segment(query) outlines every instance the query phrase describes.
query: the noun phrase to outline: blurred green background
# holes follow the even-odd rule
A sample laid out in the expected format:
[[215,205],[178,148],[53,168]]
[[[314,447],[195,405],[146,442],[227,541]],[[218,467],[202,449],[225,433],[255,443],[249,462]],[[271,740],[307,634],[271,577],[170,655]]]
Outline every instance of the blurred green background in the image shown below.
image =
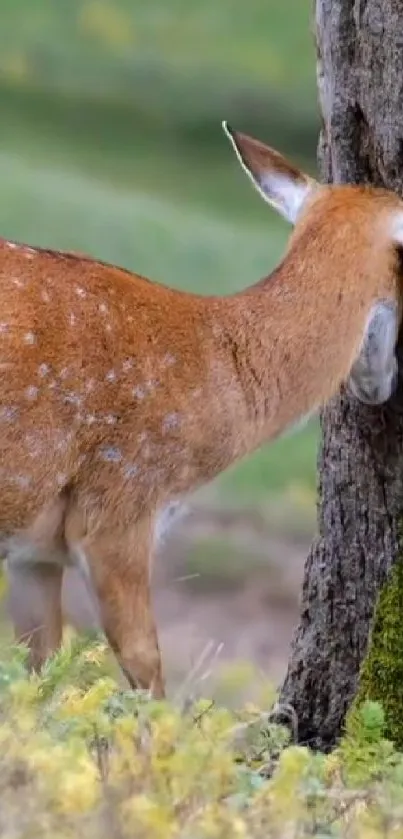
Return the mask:
[[[204,292],[230,292],[254,281],[272,269],[282,254],[289,230],[254,192],[238,165],[220,126],[223,119],[277,147],[314,172],[318,124],[311,0],[203,0],[0,0],[0,235],[36,244],[79,250],[125,266],[168,284]],[[317,428],[315,421],[304,430],[267,447],[222,476],[201,495],[212,508],[263,510],[288,541],[296,532],[311,533],[314,507]],[[220,535],[219,566],[226,567]],[[197,546],[197,557],[207,554]],[[229,565],[234,551],[227,549]]]

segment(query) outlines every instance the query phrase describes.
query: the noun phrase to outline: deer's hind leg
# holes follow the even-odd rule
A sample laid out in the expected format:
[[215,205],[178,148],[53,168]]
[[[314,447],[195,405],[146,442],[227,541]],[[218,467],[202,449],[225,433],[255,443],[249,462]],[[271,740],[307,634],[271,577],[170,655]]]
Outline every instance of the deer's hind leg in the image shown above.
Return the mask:
[[164,690],[161,663],[156,627],[152,611],[150,584],[150,567],[153,538],[151,522],[147,517],[126,529],[109,526],[107,521],[93,533],[89,532],[78,542],[70,544],[72,552],[80,553],[87,563],[98,602],[102,627],[123,671],[132,687],[149,689],[155,698],[164,698]]
[[62,635],[61,593],[63,569],[61,565],[37,561],[30,563],[20,563],[16,561],[7,562],[7,574],[9,582],[8,607],[13,624],[16,641],[27,643],[29,650],[29,657],[28,661],[30,669],[39,671],[47,658],[60,646]]
[[29,667],[39,671],[46,659],[59,647],[62,637],[62,614],[61,599],[63,568],[68,559],[67,547],[64,537],[64,521],[68,500],[67,493],[59,496],[41,511],[31,527],[11,542],[6,557],[6,572],[9,583],[8,607],[14,627],[15,638],[19,642],[24,641],[29,646]]

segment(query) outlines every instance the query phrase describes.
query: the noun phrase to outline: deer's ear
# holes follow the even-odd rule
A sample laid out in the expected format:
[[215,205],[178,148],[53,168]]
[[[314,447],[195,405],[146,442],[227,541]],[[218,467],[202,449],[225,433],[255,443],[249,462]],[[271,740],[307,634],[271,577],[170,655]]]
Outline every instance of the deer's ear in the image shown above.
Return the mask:
[[318,185],[316,181],[301,171],[276,151],[250,136],[235,131],[224,121],[222,126],[234,149],[237,157],[242,167],[262,197],[293,225],[296,221],[303,204],[308,196]]

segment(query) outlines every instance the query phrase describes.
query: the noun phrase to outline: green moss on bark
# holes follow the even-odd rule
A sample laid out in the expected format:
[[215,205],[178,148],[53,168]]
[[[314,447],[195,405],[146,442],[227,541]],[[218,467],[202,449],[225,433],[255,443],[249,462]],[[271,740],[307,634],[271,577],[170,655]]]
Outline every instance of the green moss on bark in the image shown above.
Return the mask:
[[349,715],[354,713],[363,702],[368,699],[380,702],[384,710],[386,723],[385,736],[394,742],[399,749],[403,749],[403,560],[399,559],[391,571],[389,579],[381,591],[375,613],[369,648],[361,670],[358,691]]

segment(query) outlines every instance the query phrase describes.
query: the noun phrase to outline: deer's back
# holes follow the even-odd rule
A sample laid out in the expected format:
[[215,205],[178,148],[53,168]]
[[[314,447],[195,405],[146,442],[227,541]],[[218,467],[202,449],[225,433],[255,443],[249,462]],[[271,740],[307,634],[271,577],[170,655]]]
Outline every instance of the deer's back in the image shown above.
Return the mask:
[[[201,298],[174,291],[127,272],[84,258],[4,243],[0,248],[0,532],[11,532],[30,523],[43,508],[67,486],[84,487],[95,500],[110,495],[112,486],[122,498],[126,490],[133,503],[144,503],[160,489],[168,496],[190,481],[206,456],[205,443],[211,412],[203,399],[210,364],[208,327]],[[216,472],[218,464],[206,465],[206,472]],[[174,485],[167,486],[168,474]]]

